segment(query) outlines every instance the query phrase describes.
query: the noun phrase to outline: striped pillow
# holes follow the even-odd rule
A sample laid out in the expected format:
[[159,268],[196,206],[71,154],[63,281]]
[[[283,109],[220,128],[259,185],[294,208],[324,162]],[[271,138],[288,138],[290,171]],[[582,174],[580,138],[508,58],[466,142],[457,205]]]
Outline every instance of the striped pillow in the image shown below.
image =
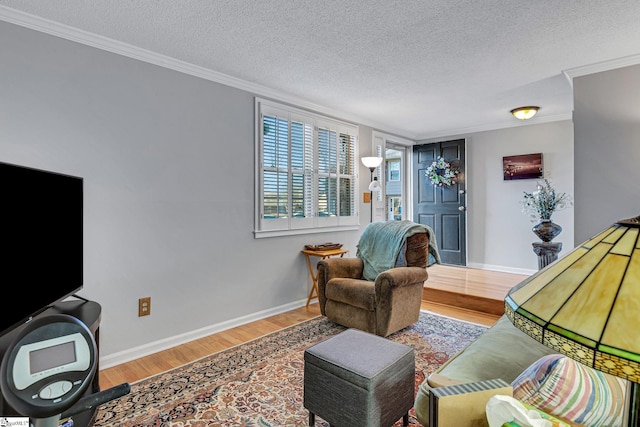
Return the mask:
[[622,422],[627,381],[588,367],[560,354],[552,354],[541,358],[526,369],[512,382],[514,398],[531,405],[549,414],[590,427],[621,426]]

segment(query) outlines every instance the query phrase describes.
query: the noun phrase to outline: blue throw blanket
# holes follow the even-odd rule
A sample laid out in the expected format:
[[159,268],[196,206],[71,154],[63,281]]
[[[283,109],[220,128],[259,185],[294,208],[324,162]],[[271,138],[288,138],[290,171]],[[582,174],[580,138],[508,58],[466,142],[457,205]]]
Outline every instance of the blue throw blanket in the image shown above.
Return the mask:
[[363,260],[364,266],[363,278],[374,281],[378,274],[391,268],[395,267],[399,254],[404,260],[404,252],[400,252],[406,244],[406,239],[417,233],[426,232],[429,238],[429,255],[428,264],[441,263],[433,230],[428,226],[405,220],[401,221],[375,222],[371,223],[366,227],[358,243],[356,255]]

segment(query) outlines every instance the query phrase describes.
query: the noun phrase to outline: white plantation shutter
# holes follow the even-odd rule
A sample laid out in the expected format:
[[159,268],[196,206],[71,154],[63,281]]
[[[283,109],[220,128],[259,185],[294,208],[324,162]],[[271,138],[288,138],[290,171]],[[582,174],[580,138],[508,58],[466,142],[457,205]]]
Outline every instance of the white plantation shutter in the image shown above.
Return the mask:
[[[334,217],[338,215],[337,208],[337,133],[325,128],[318,128],[318,148],[317,152],[318,168],[318,217],[323,218]],[[330,222],[323,219],[324,223]]]
[[350,125],[275,103],[257,100],[258,131],[257,152],[259,168],[256,193],[258,217],[256,223],[256,235],[262,231],[278,231],[314,229],[358,224],[357,199],[357,177],[356,168],[358,127]]
[[[371,202],[372,204],[372,222],[381,221],[385,221],[386,210],[385,205],[385,179],[379,178],[379,183],[383,190],[381,191],[374,192]],[[383,148],[384,141],[381,139],[376,141],[374,149],[377,157],[381,157],[384,158],[384,146]],[[377,168],[375,174],[378,177],[384,177],[384,170],[385,162],[383,161]]]
[[270,226],[274,228],[286,228],[285,222],[288,217],[288,192],[289,131],[288,118],[279,116],[275,110],[273,114],[263,115],[262,120],[262,150],[263,154],[262,163],[262,219],[271,219]]
[[313,227],[313,214],[314,210],[313,195],[313,168],[314,164],[313,159],[313,119],[293,114],[291,124],[291,170],[292,192],[291,202],[292,204],[292,215],[289,228],[296,229],[309,227]]
[[339,214],[343,224],[348,223],[350,224],[356,212],[356,184],[357,180],[356,167],[356,136],[348,133],[340,133],[339,140],[340,140],[339,153],[340,195],[339,193],[340,207]]

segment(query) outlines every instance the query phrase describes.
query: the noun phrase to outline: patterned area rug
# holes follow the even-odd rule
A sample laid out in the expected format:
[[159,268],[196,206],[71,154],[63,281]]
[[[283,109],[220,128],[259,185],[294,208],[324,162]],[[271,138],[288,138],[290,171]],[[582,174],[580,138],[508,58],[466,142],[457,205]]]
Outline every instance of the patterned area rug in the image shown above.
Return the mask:
[[[131,393],[104,405],[98,409],[94,426],[144,426],[199,427],[210,426],[249,426],[271,427],[308,425],[308,412],[303,405],[303,389],[304,349],[346,329],[322,317],[312,319],[166,372],[131,385]],[[431,373],[456,353],[478,337],[487,327],[456,320],[423,311],[417,324],[390,335],[389,339],[412,346],[415,350],[416,366],[416,387]],[[411,426],[420,426],[411,409],[410,417]],[[321,418],[316,417],[316,426],[328,426]],[[403,425],[400,419],[396,425]]]

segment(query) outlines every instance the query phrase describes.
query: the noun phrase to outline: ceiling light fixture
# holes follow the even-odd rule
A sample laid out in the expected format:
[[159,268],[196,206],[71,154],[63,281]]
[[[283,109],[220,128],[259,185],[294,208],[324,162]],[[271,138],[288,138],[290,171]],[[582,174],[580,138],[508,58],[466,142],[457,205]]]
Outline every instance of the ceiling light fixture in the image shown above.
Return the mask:
[[510,110],[511,114],[518,119],[523,120],[527,120],[535,116],[538,111],[540,107],[536,106],[524,106],[520,107]]

